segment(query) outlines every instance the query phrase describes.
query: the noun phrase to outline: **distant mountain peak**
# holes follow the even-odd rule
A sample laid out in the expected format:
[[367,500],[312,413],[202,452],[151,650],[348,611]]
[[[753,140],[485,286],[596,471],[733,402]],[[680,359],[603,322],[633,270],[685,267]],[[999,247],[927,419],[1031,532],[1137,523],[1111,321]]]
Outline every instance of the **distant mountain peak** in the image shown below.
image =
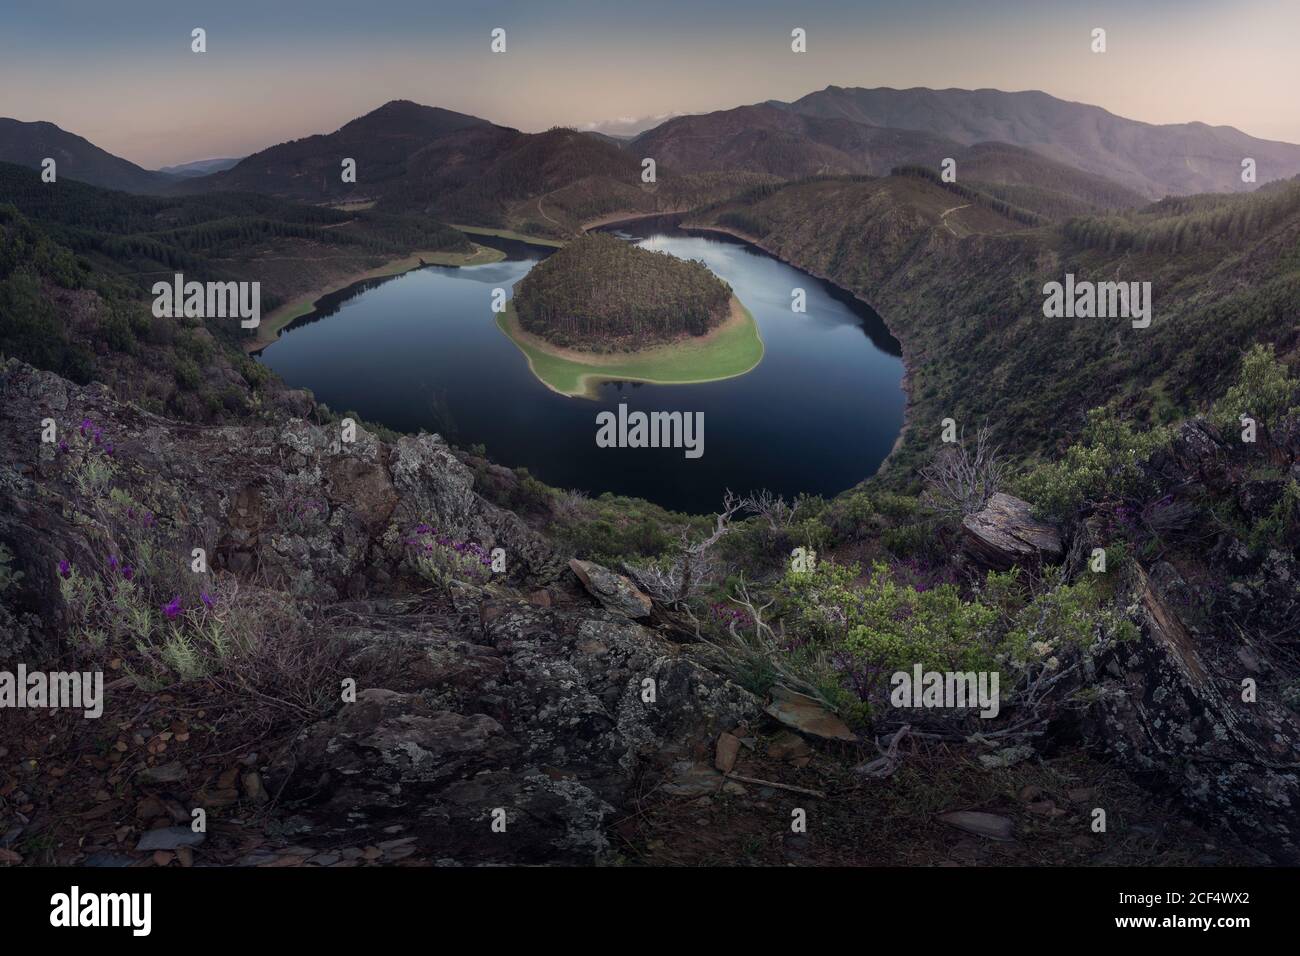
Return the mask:
[[22,121],[10,118],[0,118],[0,161],[39,169],[46,158],[54,158],[58,176],[106,188],[132,192],[156,192],[171,182],[171,178],[164,174],[150,171],[104,150],[78,135],[65,130],[49,121]]

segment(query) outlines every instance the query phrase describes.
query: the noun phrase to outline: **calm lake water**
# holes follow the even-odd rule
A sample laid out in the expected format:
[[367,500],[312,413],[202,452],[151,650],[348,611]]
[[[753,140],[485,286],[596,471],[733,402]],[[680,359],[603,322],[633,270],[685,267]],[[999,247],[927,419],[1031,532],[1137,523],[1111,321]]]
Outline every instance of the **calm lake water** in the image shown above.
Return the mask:
[[[597,400],[569,398],[551,392],[529,372],[525,357],[496,326],[489,306],[493,287],[511,288],[548,250],[516,242],[484,239],[509,254],[504,262],[463,268],[427,267],[398,277],[364,283],[327,298],[319,310],[296,321],[261,358],[291,386],[311,388],[319,401],[403,431],[431,430],[462,446],[484,444],[493,460],[511,467],[522,467],[552,486],[643,497],[679,511],[715,511],[727,487],[739,493],[765,488],[790,497],[802,492],[832,496],[871,475],[889,452],[901,426],[904,403],[900,350],[877,315],[835,288],[746,245],[721,237],[686,234],[665,218],[625,224],[610,230],[644,247],[703,262],[730,285],[758,322],[767,351],[757,369],[739,378],[699,385],[604,384]],[[687,460],[681,449],[616,449],[596,447],[596,414],[623,402],[630,410],[704,412],[704,455]],[[791,312],[791,289],[806,289],[807,313]]]

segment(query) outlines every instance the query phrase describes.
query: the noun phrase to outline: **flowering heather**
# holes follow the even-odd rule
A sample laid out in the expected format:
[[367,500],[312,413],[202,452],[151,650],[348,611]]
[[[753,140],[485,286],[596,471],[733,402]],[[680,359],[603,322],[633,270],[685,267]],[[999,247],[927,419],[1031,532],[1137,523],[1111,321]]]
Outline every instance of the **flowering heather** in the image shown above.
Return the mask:
[[426,524],[421,524],[404,540],[412,561],[423,576],[437,584],[444,586],[454,579],[482,584],[491,577],[492,558],[486,549],[476,543],[458,540],[441,533]]
[[709,607],[708,612],[710,620],[726,631],[733,624],[739,629],[744,630],[753,626],[753,620],[750,614],[743,609],[723,602],[712,602]]

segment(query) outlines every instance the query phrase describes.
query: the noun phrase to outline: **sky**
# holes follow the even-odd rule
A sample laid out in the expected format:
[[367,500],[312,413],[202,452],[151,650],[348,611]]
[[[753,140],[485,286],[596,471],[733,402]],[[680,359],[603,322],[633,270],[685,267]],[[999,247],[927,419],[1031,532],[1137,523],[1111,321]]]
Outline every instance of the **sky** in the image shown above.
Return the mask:
[[[0,116],[50,121],[146,168],[214,157],[241,156],[292,138],[330,131],[394,98],[459,110],[530,132],[558,125],[630,131],[652,123],[647,119],[796,97],[828,86],[1036,89],[1151,123],[1200,122],[1235,126],[1254,136],[1299,143],[1300,0],[1057,0],[574,0],[223,0],[198,3],[181,0],[43,0],[22,4],[0,0]],[[798,26],[807,32],[807,53],[790,52],[790,31]],[[191,30],[207,31],[207,53],[191,53]],[[506,30],[506,53],[490,52],[491,30]],[[1107,52],[1091,52],[1091,32],[1106,29]]]

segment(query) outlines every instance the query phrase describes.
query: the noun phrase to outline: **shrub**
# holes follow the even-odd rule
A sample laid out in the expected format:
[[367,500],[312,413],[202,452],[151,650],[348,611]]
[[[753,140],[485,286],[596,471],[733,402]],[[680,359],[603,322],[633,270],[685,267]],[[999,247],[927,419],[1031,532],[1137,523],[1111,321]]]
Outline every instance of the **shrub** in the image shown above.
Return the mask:
[[1211,414],[1211,420],[1223,430],[1237,430],[1242,415],[1249,416],[1266,429],[1275,427],[1281,417],[1287,413],[1300,398],[1300,382],[1290,376],[1288,367],[1275,357],[1273,345],[1255,344],[1243,358],[1238,379],[1215,405]]
[[1111,498],[1126,499],[1149,497],[1156,488],[1141,466],[1157,449],[1168,446],[1171,431],[1165,426],[1138,433],[1107,409],[1095,409],[1090,412],[1082,441],[1071,446],[1059,461],[1040,465],[1024,478],[1021,490],[1040,515],[1057,520],[1071,518],[1083,508]]
[[1008,465],[993,444],[990,430],[984,426],[978,430],[973,447],[969,447],[964,439],[954,445],[946,445],[920,473],[928,485],[925,502],[944,517],[958,518],[981,511],[992,495],[1004,486]]
[[787,626],[794,631],[794,648],[811,641],[837,652],[834,663],[858,698],[868,704],[882,692],[891,674],[920,664],[928,670],[993,670],[996,639],[992,629],[998,618],[997,610],[978,602],[964,601],[956,585],[946,584],[923,590],[897,582],[887,565],[877,562],[863,585],[855,587],[859,567],[822,561],[813,572],[790,572],[782,583]]
[[1023,671],[1039,666],[1049,670],[1056,670],[1066,653],[1089,650],[1100,642],[1130,640],[1138,635],[1136,626],[1115,605],[1111,585],[1126,559],[1122,548],[1107,551],[1108,575],[1087,573],[1072,583],[1066,583],[1059,568],[1045,568],[1042,579],[1032,582],[1024,580],[1017,569],[1003,573],[990,573],[981,590],[981,599],[998,609],[1002,617],[1004,631],[998,651],[1016,670]]
[[[759,683],[776,681],[816,697],[849,718],[867,721],[886,696],[891,675],[915,668],[945,672],[999,672],[1001,697],[1014,701],[1028,689],[1052,678],[1069,657],[1090,652],[1103,643],[1134,638],[1138,631],[1112,593],[1116,575],[1087,575],[1069,584],[1059,569],[1048,569],[1041,578],[1025,579],[1019,570],[990,574],[972,595],[964,595],[957,583],[918,569],[892,568],[877,562],[863,581],[858,566],[822,561],[814,570],[788,573],[776,586],[770,604],[757,607],[742,583],[733,602],[746,611],[744,622],[733,620],[734,611],[708,615],[705,622],[710,642],[721,647],[736,680]],[[776,626],[763,620],[763,612],[774,605]],[[1116,549],[1112,572],[1123,566],[1124,554]]]
[[195,391],[201,383],[201,373],[193,361],[183,358],[174,358],[173,365],[173,374],[178,387],[188,391]]
[[1255,522],[1250,531],[1250,545],[1256,552],[1270,545],[1290,546],[1300,539],[1300,482],[1291,478],[1284,486],[1280,497],[1268,514]]

